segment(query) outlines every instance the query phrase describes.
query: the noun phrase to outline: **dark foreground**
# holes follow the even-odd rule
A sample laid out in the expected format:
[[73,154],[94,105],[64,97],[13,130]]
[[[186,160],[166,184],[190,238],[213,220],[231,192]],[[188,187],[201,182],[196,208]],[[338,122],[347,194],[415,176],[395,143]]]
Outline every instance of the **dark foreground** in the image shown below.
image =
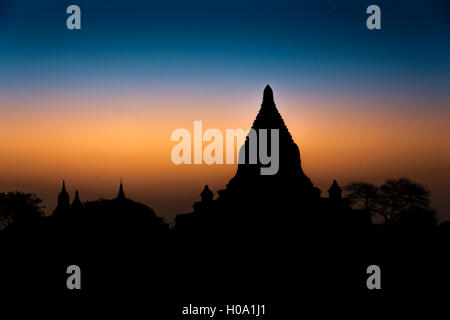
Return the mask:
[[[286,319],[299,318],[312,311],[315,315],[361,315],[360,308],[381,314],[394,307],[403,313],[432,304],[440,305],[440,299],[448,299],[450,287],[448,249],[450,234],[445,224],[431,229],[404,228],[400,226],[383,226],[371,225],[362,229],[346,228],[336,225],[317,225],[310,221],[305,226],[294,220],[289,223],[224,224],[215,228],[178,232],[155,220],[120,221],[111,214],[111,220],[99,219],[88,223],[78,218],[46,218],[37,225],[11,227],[2,232],[1,287],[2,295],[20,303],[24,307],[12,310],[19,313],[25,311],[30,303],[38,303],[41,309],[33,309],[36,314],[41,310],[48,314],[60,307],[82,314],[95,311],[106,316],[123,313],[134,319],[137,314],[154,319],[207,319],[208,315],[182,315],[183,306],[214,306],[223,309],[228,305],[265,305],[267,315],[253,316],[216,314],[213,319]],[[381,290],[369,290],[365,282],[369,276],[366,272],[368,265],[378,265],[381,270]],[[66,272],[69,265],[78,265],[81,270],[81,290],[69,290],[65,282],[69,276]]]

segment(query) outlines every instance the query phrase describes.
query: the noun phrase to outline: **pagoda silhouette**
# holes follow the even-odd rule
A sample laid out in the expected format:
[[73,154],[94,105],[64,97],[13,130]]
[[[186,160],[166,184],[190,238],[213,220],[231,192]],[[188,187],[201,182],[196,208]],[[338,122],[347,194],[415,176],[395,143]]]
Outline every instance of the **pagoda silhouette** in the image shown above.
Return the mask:
[[[267,135],[261,139],[270,137],[271,130],[277,129],[279,133],[279,169],[274,175],[261,175],[261,168],[270,166],[270,164],[264,164],[259,160],[252,164],[248,162],[250,151],[250,140],[248,135],[240,150],[239,157],[245,157],[246,161],[239,161],[236,175],[232,177],[224,190],[219,190],[217,199],[213,200],[213,196],[207,185],[201,194],[202,201],[194,203],[192,213],[176,215],[176,228],[180,233],[189,232],[202,232],[212,228],[214,232],[221,231],[266,232],[275,228],[285,228],[287,224],[296,225],[323,225],[324,221],[336,221],[337,217],[330,217],[331,212],[351,212],[348,200],[341,197],[342,190],[335,179],[331,185],[328,198],[321,198],[321,190],[314,186],[310,179],[302,170],[300,151],[276,106],[272,89],[268,84],[264,90],[261,107],[253,123],[252,128],[256,133],[258,153],[259,154],[260,129],[267,129]],[[270,143],[268,145],[268,154],[272,152]]]
[[[238,197],[241,195],[248,196],[249,190],[256,195],[271,195],[284,194],[287,196],[294,195],[301,198],[305,201],[316,199],[320,196],[320,190],[314,187],[311,181],[302,170],[300,152],[278,110],[274,101],[273,91],[268,84],[264,90],[262,105],[252,127],[256,132],[257,138],[257,149],[259,153],[260,129],[268,129],[268,135],[272,129],[279,129],[279,170],[273,175],[261,175],[261,168],[269,166],[261,163],[259,158],[257,164],[243,163],[239,164],[236,174],[229,182],[226,189],[220,192],[220,196],[225,198],[230,197]],[[250,142],[248,135],[245,142],[241,148],[240,155],[245,154],[245,159],[249,159]]]

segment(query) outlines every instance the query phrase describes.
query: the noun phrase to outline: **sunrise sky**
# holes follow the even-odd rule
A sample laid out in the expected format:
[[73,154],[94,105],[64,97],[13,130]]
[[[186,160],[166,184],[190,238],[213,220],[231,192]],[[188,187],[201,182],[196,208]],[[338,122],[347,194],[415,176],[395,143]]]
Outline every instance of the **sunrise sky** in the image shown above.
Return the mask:
[[[258,111],[265,85],[270,84],[274,91],[277,106],[300,149],[304,171],[325,196],[333,178],[343,185],[350,181],[362,180],[380,184],[387,178],[406,176],[431,189],[433,207],[437,208],[441,220],[450,218],[450,7],[447,1],[379,1],[382,17],[382,30],[370,31],[366,28],[366,8],[373,2],[359,1],[356,5],[349,1],[218,1],[109,1],[104,5],[90,1],[20,1],[0,1],[0,191],[17,190],[36,193],[44,199],[49,213],[54,209],[63,178],[71,195],[77,188],[83,201],[115,196],[122,177],[127,197],[148,204],[160,215],[172,219],[176,213],[189,212],[194,201],[198,201],[203,185],[208,183],[214,191],[224,187],[235,172],[237,165],[174,165],[170,158],[171,148],[177,143],[169,141],[172,131],[180,127],[193,131],[193,120],[202,120],[204,129],[249,128]],[[66,7],[71,4],[80,5],[82,15],[82,30],[70,31],[66,28]]]

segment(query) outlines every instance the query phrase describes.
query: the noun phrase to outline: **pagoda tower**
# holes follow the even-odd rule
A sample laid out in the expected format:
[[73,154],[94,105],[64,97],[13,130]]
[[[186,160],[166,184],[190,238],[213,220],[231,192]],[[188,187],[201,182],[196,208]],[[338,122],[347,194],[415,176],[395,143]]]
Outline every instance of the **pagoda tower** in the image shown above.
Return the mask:
[[[228,184],[226,190],[219,191],[219,195],[222,199],[227,198],[240,198],[244,197],[246,202],[254,196],[259,201],[263,201],[267,199],[270,201],[282,201],[283,198],[290,198],[295,197],[296,201],[300,199],[307,201],[320,198],[320,190],[314,187],[312,183],[302,169],[301,162],[300,152],[275,104],[273,92],[268,84],[264,90],[261,107],[253,123],[252,128],[256,131],[257,141],[258,160],[256,164],[249,164],[249,148],[250,140],[248,135],[245,142],[241,149],[239,155],[245,155],[246,163],[239,163],[237,171],[235,175]],[[278,129],[279,135],[279,167],[277,172],[272,175],[261,175],[261,167],[267,167],[271,164],[262,164],[259,159],[260,129],[267,129],[267,137],[268,154],[272,154],[270,143],[271,129]]]

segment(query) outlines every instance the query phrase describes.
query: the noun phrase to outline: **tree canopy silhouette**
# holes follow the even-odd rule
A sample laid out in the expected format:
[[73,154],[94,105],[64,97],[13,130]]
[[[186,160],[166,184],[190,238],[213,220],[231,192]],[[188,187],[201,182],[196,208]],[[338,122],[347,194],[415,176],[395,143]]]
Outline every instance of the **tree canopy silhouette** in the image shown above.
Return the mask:
[[369,183],[363,182],[352,182],[345,186],[345,191],[347,192],[347,196],[350,201],[352,205],[355,209],[363,209],[373,213],[377,204],[377,199],[379,195],[379,188],[376,186]]
[[34,223],[42,217],[43,213],[43,209],[42,200],[37,195],[30,193],[25,193],[15,191],[17,192],[0,193],[0,224],[3,228],[12,222],[23,224],[28,223]]
[[373,218],[381,217],[385,224],[396,222],[400,220],[405,221],[413,217],[421,219],[424,218],[431,222],[435,221],[434,212],[430,207],[430,192],[423,186],[404,177],[396,179],[387,179],[384,184],[379,187],[365,182],[353,182],[348,184],[345,189],[353,207],[356,209],[362,209],[367,211],[371,214]]

